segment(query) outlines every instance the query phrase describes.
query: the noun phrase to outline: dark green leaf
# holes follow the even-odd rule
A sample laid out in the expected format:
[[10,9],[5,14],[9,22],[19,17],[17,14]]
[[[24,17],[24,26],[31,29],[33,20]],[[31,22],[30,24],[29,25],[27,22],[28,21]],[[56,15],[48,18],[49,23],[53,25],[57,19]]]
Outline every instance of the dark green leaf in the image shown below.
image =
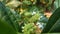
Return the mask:
[[15,29],[5,21],[0,19],[0,34],[17,34],[17,31],[13,30]]
[[18,23],[17,22],[18,18],[17,17],[19,16],[15,16],[18,14],[16,13],[14,13],[15,11],[14,12],[12,11],[8,8],[6,7],[5,6],[1,1],[0,3],[0,18],[3,20],[7,21],[9,24],[10,25],[16,30],[18,31]]
[[60,19],[60,8],[56,9],[56,10],[52,15],[49,20],[46,26],[42,32],[42,33],[53,32],[60,32],[60,28],[59,30],[60,26],[59,28],[60,25],[58,21],[57,23],[58,19],[60,22],[59,17]]

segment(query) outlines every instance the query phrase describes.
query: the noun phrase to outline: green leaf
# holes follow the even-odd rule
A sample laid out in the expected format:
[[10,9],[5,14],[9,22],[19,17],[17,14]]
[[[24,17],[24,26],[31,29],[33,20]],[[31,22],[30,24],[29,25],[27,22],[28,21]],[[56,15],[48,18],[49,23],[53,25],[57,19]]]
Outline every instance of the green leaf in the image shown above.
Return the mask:
[[10,25],[5,21],[0,19],[0,34],[17,34],[17,33],[11,25]]
[[33,23],[38,20],[40,16],[39,13],[37,13],[28,20],[30,21],[28,22]]
[[60,18],[59,18],[52,28],[51,28],[49,32],[56,32],[54,33],[60,32]]
[[55,10],[55,11],[50,18],[47,24],[46,25],[46,26],[42,32],[42,33],[53,32],[60,32],[60,26],[59,28],[60,24],[59,21],[60,23],[60,6],[59,8]]
[[18,18],[17,19],[18,16],[16,12],[14,11],[12,11],[3,4],[5,3],[0,2],[0,17],[3,21],[4,19],[8,24],[9,22],[9,26],[10,24],[17,32],[19,27],[19,26],[17,22]]
[[31,1],[25,0],[23,2],[23,4],[27,5],[31,5],[33,3]]

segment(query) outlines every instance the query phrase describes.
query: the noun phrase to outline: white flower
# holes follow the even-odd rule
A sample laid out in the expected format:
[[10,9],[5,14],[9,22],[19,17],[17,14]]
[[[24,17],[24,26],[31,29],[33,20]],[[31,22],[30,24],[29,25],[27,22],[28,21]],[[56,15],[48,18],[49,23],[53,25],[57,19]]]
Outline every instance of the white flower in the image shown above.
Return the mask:
[[32,15],[36,14],[37,13],[33,11]]
[[24,29],[23,25],[22,28],[23,29]]
[[21,31],[24,32],[24,30]]

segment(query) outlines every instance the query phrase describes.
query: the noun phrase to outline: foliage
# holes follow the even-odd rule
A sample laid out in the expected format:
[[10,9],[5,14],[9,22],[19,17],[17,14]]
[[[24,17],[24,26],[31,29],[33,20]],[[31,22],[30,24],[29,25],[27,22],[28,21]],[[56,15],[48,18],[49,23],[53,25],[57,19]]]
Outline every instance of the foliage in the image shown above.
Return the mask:
[[[17,23],[20,17],[18,15],[15,11],[13,13],[8,7],[4,7],[6,6],[1,2],[0,3],[0,18],[3,20],[7,21],[8,24],[12,26],[13,26],[14,29],[18,31],[19,26],[18,23]],[[4,9],[4,10],[3,11],[3,9]],[[17,19],[17,17],[18,17],[18,18]]]
[[24,33],[22,34],[30,34],[31,32],[31,34],[36,32],[33,32],[35,28],[36,29],[35,25],[34,27],[34,23],[28,23],[27,25],[26,23],[24,27],[21,28],[23,28],[22,32]]
[[[52,31],[54,32],[55,30],[52,29],[51,27],[52,27],[52,25],[54,25],[55,24],[55,26],[53,28],[55,29],[55,26],[58,27],[56,26],[57,24],[55,24],[56,21],[53,20],[54,19],[57,20],[60,15],[57,14],[59,12],[60,13],[58,10],[57,10],[54,12],[55,14],[52,15],[49,20],[49,22],[48,19],[49,17],[46,17],[47,15],[44,15],[44,13],[46,13],[47,12],[48,13],[48,12],[53,12],[52,10],[55,10],[56,9],[56,7],[54,7],[54,0],[0,0],[1,2],[0,2],[0,18],[1,18],[1,20],[3,20],[6,21],[6,23],[8,23],[10,26],[9,27],[12,26],[15,31],[19,32],[19,33],[23,33],[23,34],[37,34],[35,33],[36,31],[34,30],[37,28],[40,30],[40,29],[42,30],[41,27],[44,27],[41,25],[41,27],[40,26],[38,27],[38,25],[40,25],[40,24],[36,25],[38,21],[39,23],[45,23],[43,24],[45,26],[46,23],[48,24],[46,25],[46,28],[48,28],[48,30],[46,29],[43,30],[43,32],[48,32],[49,31],[49,32],[52,32]],[[56,14],[58,15],[56,16]],[[48,23],[47,23],[48,20]],[[37,27],[34,27],[37,26]],[[51,28],[51,31],[50,28]],[[3,10],[3,9],[5,9]],[[57,16],[59,16],[57,17]],[[58,21],[59,22],[59,20]],[[51,23],[53,23],[51,24]],[[49,27],[49,26],[51,26]],[[21,31],[23,31],[21,32]],[[54,9],[55,8],[55,9]],[[55,17],[54,17],[55,16]],[[56,18],[56,19],[55,18]],[[2,22],[1,23],[2,23]],[[50,22],[51,22],[51,23]],[[58,25],[59,26],[59,25]],[[40,27],[40,28],[39,28]],[[50,30],[50,31],[49,30]],[[57,30],[56,30],[57,31]],[[14,33],[14,32],[13,32]],[[16,33],[16,32],[15,32]],[[38,33],[38,32],[37,32]],[[39,33],[40,33],[40,32]]]
[[14,30],[14,28],[10,25],[4,20],[1,20],[0,18],[0,28],[1,26],[0,30],[0,34],[17,34],[17,32],[18,31]]
[[[13,23],[11,23],[9,16],[10,16],[9,13],[11,11],[8,8],[5,7],[5,5],[2,2],[0,2],[0,26],[1,28],[0,28],[0,34],[17,34],[17,32],[15,27],[16,27],[16,25],[13,25]],[[4,10],[3,10],[4,9]],[[8,11],[9,11],[9,12]],[[8,13],[7,13],[8,12]],[[9,20],[8,20],[9,19]],[[16,24],[16,23],[15,24]]]
[[55,32],[53,33],[57,32],[60,32],[60,29],[59,24],[60,26],[59,22],[60,24],[60,13],[59,15],[60,11],[60,6],[59,8],[55,10],[55,11],[50,18],[46,26],[42,32],[43,33],[50,33]]

